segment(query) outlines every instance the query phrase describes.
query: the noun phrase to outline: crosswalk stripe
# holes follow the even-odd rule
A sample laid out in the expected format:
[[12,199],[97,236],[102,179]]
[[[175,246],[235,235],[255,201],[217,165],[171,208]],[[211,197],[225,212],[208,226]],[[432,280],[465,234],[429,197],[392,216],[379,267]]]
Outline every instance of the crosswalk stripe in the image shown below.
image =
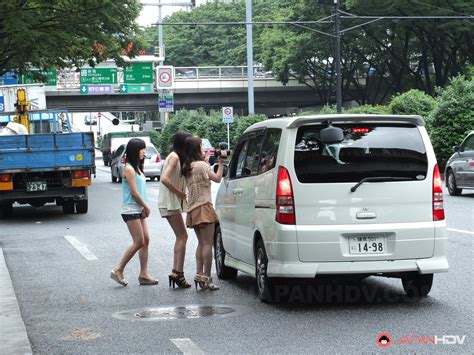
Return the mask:
[[203,355],[204,353],[203,351],[198,348],[196,344],[193,343],[191,339],[187,338],[178,338],[174,339],[170,339],[183,354],[188,355]]
[[64,237],[75,249],[79,251],[79,252],[85,259],[89,261],[98,260],[96,256],[91,252],[89,251],[87,247],[73,236],[69,235],[64,236]]
[[446,229],[449,231],[451,231],[461,233],[474,235],[474,232],[464,230],[449,228]]

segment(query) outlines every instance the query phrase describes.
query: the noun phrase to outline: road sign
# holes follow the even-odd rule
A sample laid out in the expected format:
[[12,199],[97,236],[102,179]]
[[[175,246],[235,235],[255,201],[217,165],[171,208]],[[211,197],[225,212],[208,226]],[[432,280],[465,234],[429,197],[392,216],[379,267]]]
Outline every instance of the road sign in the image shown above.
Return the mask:
[[119,92],[122,94],[137,93],[148,93],[152,92],[152,86],[148,84],[137,85],[129,84],[120,84],[119,88]]
[[162,112],[173,112],[174,110],[174,98],[173,91],[171,90],[160,90],[159,95],[159,111]]
[[[38,72],[47,77],[47,80],[44,82],[45,86],[56,86],[57,84],[57,71],[53,69],[52,70],[42,71],[35,69],[36,70],[32,70],[32,72]],[[22,74],[20,77],[19,84],[24,84],[43,83],[37,79],[33,79],[31,76]]]
[[7,72],[0,76],[0,85],[13,85],[18,84],[18,77],[16,73],[14,72]]
[[112,94],[114,93],[111,85],[81,85],[80,88],[80,94],[104,94],[104,95],[108,94]]
[[149,83],[153,83],[153,62],[141,62],[139,63],[133,63],[128,67],[124,68],[124,83],[140,84]]
[[233,107],[223,107],[222,109],[223,119],[223,123],[224,123],[228,124],[233,123]]
[[170,89],[174,87],[174,67],[172,66],[158,66],[156,70],[157,73],[156,78],[157,76],[157,88],[160,89]]
[[117,84],[117,68],[82,68],[80,71],[80,85],[93,84],[91,85],[98,84]]

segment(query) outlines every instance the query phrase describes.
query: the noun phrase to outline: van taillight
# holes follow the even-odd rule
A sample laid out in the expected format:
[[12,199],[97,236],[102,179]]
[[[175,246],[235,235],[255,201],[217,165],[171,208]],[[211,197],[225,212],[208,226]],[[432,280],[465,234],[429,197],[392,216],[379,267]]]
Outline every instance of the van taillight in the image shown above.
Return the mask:
[[157,154],[156,156],[155,163],[159,163],[161,161],[160,154]]
[[445,220],[445,216],[443,200],[443,195],[441,178],[439,169],[437,164],[435,165],[433,173],[433,189],[432,187],[433,193],[433,221]]
[[295,216],[294,199],[291,181],[287,168],[280,166],[278,170],[277,190],[276,199],[276,219],[277,223],[295,225]]

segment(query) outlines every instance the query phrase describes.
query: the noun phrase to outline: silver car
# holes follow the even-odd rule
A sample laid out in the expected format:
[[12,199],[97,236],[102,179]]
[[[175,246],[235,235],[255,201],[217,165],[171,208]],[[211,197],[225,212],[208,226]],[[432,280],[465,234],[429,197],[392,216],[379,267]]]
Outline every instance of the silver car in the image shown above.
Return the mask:
[[445,170],[445,176],[446,186],[450,195],[457,196],[461,194],[463,189],[474,189],[474,131],[471,131],[461,144],[453,147],[454,153],[448,161]]
[[[144,163],[144,170],[145,176],[150,178],[152,180],[156,179],[160,180],[161,173],[163,162],[161,159],[160,155],[154,145],[148,142],[145,149],[146,153]],[[112,182],[122,182],[123,171],[125,164],[125,149],[127,145],[123,144],[117,148],[117,149],[111,160],[111,178]]]

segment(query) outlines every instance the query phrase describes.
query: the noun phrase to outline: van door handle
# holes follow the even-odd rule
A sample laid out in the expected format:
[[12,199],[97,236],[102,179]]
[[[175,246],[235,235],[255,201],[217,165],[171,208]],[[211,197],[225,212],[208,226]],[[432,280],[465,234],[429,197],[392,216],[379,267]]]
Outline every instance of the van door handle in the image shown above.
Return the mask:
[[356,214],[356,218],[359,219],[373,219],[377,218],[377,216],[375,212],[357,212]]
[[235,196],[241,196],[243,191],[243,189],[241,188],[237,188],[239,189],[234,189],[232,192],[234,197]]

